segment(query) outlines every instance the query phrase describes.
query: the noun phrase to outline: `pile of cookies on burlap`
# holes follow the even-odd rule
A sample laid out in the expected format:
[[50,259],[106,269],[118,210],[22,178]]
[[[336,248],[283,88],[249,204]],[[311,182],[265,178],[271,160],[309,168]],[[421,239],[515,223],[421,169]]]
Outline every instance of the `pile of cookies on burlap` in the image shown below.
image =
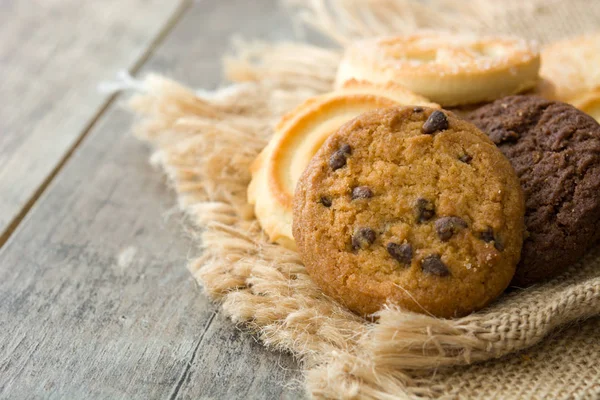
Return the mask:
[[535,44],[521,39],[502,37],[480,37],[458,34],[425,33],[363,40],[347,47],[338,69],[335,91],[313,97],[282,117],[269,144],[253,163],[248,198],[269,240],[298,251],[309,275],[324,293],[361,316],[370,317],[388,303],[407,310],[447,318],[463,316],[487,306],[510,286],[524,287],[553,278],[578,261],[600,238],[600,126],[593,117],[599,117],[600,90],[592,84],[595,71],[585,62],[587,50],[596,48],[593,37],[567,41],[547,47],[541,55]]

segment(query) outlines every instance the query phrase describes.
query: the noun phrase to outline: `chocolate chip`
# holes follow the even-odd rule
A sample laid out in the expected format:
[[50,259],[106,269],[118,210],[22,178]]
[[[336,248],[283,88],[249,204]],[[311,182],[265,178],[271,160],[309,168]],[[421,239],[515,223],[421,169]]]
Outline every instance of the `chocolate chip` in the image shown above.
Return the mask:
[[454,216],[447,217],[442,217],[436,220],[435,225],[436,231],[439,237],[443,241],[447,241],[457,232],[462,229],[467,228],[467,223],[462,218]]
[[346,155],[338,151],[337,151],[331,155],[329,162],[330,167],[335,171],[336,170],[345,166],[346,164]]
[[359,187],[355,187],[352,191],[352,198],[353,200],[358,199],[365,199],[370,198],[374,195],[372,191],[369,187],[365,186],[357,186]]
[[448,268],[441,259],[439,255],[435,254],[425,257],[421,262],[421,267],[423,272],[434,275],[442,277],[450,275],[450,272]]
[[472,160],[472,156],[469,155],[465,153],[459,157],[459,160],[464,163],[469,164]]
[[500,238],[496,237],[492,228],[488,227],[486,230],[479,233],[479,238],[485,242],[487,243],[494,242],[494,247],[499,251],[503,251],[504,249],[504,245],[500,239]]
[[319,201],[322,205],[326,207],[330,207],[332,204],[332,199],[326,196],[322,196]]
[[504,251],[505,247],[500,238],[496,237],[494,242],[494,246],[497,250],[501,252]]
[[387,244],[386,248],[389,254],[396,260],[402,264],[410,265],[412,260],[413,255],[412,246],[409,244],[399,244],[391,242]]
[[339,149],[338,151],[342,153],[347,155],[351,155],[351,149],[350,145],[346,144],[342,144]]
[[373,244],[376,238],[376,232],[370,228],[366,228],[362,227],[357,229],[352,237],[352,248],[355,250],[368,248],[372,244]]
[[347,144],[342,144],[339,149],[330,156],[329,165],[334,171],[345,166],[347,160],[347,156],[351,154],[351,147]]
[[432,202],[428,200],[423,198],[418,198],[416,204],[416,218],[418,223],[427,222],[435,216],[435,208]]
[[438,110],[432,112],[425,122],[422,127],[422,133],[427,134],[433,134],[438,131],[442,131],[448,129],[449,125],[446,115],[442,112]]
[[413,112],[418,113],[420,113],[424,111],[425,110],[421,107],[418,106],[413,108]]
[[491,227],[488,227],[486,230],[479,233],[479,238],[485,242],[488,243],[494,241],[494,235],[493,231]]

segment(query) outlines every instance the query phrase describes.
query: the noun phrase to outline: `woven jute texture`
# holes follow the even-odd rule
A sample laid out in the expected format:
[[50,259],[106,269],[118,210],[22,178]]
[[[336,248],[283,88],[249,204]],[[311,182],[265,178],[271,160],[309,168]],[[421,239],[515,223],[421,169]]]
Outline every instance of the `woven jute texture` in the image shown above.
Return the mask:
[[[249,165],[271,136],[272,128],[282,114],[309,97],[330,90],[341,51],[303,44],[238,43],[237,54],[225,60],[225,72],[235,85],[203,96],[163,77],[150,76],[145,79],[142,92],[132,97],[130,105],[140,117],[134,132],[156,148],[151,160],[164,169],[177,193],[179,206],[192,222],[203,251],[201,257],[190,263],[189,268],[208,296],[219,303],[232,320],[255,332],[266,346],[293,353],[304,368],[307,393],[316,398],[400,399],[405,398],[562,398],[600,398],[600,318],[594,316],[600,314],[600,247],[591,250],[585,259],[551,282],[525,289],[511,289],[490,307],[464,318],[448,320],[406,312],[391,306],[381,311],[377,323],[362,320],[322,294],[306,274],[297,253],[268,242],[245,199],[250,176]],[[483,33],[512,33],[546,42],[595,29],[600,19],[600,1],[477,1],[332,0],[291,3],[302,19],[342,45],[359,37],[432,28]]]

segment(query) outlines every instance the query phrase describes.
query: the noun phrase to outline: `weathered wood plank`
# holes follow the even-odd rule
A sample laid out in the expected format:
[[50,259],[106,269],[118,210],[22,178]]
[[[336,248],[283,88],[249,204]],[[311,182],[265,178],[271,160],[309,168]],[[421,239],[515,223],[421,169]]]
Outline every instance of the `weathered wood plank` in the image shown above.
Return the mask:
[[182,1],[142,0],[107,0],[99,2],[74,0],[31,1],[23,0],[1,0],[0,5],[0,95],[2,102],[0,109],[0,246],[8,236],[7,231],[14,227],[40,187],[83,133],[109,99],[109,95],[100,93],[95,89],[99,81],[113,78],[119,69],[135,69],[149,47],[177,10]]
[[258,39],[273,42],[294,38],[294,31],[288,11],[280,6],[281,0],[261,0],[257,1],[229,0],[215,1],[197,0],[193,7],[187,10],[185,15],[172,34],[167,37],[165,44],[158,49],[143,70],[161,72],[174,79],[190,86],[205,89],[213,89],[224,83],[220,59],[229,49],[232,36],[248,39]]
[[52,397],[57,398],[134,398],[167,397],[193,349],[197,335],[201,333],[214,310],[198,292],[182,266],[191,247],[183,235],[172,234],[181,229],[177,217],[163,218],[164,213],[173,200],[163,189],[164,183],[149,170],[145,153],[133,139],[124,134],[129,118],[121,111],[112,110],[75,155],[0,253],[0,374],[0,398]]
[[[217,311],[200,292],[184,266],[188,258],[198,252],[182,230],[181,218],[177,212],[168,212],[175,202],[164,181],[147,163],[148,149],[127,134],[132,118],[112,104],[0,251],[0,398],[61,398],[128,399],[162,398],[247,399],[300,398],[303,390],[284,386],[300,378],[298,367],[289,355],[266,351],[250,334],[242,333]],[[291,36],[291,30],[275,0],[258,3],[237,0],[233,2],[197,2],[156,51],[143,71],[162,71],[199,87],[215,87],[220,80],[217,56],[225,50],[229,34],[234,32],[271,39]]]
[[193,387],[202,394],[208,381],[213,394],[238,388],[252,395],[280,392],[288,374],[280,365],[293,371],[295,367],[290,357],[264,351],[250,336],[236,336],[232,323],[220,318],[211,324],[215,309],[199,291],[184,266],[193,247],[182,232],[177,212],[165,220],[164,215],[174,202],[163,181],[147,164],[147,154],[142,145],[125,134],[129,118],[123,111],[112,110],[77,152],[0,253],[0,375],[0,398],[150,398],[176,396],[181,388]]
[[198,349],[197,355],[191,362],[186,378],[174,399],[296,399],[303,398],[300,369],[288,355],[268,351],[248,333],[234,327],[222,315],[218,314],[213,322],[204,334],[204,339]]

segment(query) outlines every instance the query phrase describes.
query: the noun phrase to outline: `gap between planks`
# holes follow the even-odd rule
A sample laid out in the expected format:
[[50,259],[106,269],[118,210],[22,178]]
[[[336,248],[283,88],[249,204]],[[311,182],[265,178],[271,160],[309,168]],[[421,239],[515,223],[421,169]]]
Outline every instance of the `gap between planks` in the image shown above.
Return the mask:
[[[4,246],[26,216],[61,170],[84,140],[100,118],[105,113],[118,97],[119,93],[117,92],[107,98],[83,129],[81,133],[77,139],[55,166],[19,212],[8,225],[4,232],[0,236],[0,249]],[[180,4],[173,14],[169,17],[163,26],[139,58],[128,70],[130,74],[135,75],[151,57],[155,50],[169,34],[181,19],[193,3],[193,0],[181,0]]]
[[210,317],[204,327],[203,331],[194,348],[192,352],[191,356],[186,365],[183,371],[170,396],[169,395],[169,400],[175,400],[180,392],[184,382],[189,375],[191,367],[194,361],[199,348],[202,343],[207,332],[211,325],[219,310],[216,310]]

